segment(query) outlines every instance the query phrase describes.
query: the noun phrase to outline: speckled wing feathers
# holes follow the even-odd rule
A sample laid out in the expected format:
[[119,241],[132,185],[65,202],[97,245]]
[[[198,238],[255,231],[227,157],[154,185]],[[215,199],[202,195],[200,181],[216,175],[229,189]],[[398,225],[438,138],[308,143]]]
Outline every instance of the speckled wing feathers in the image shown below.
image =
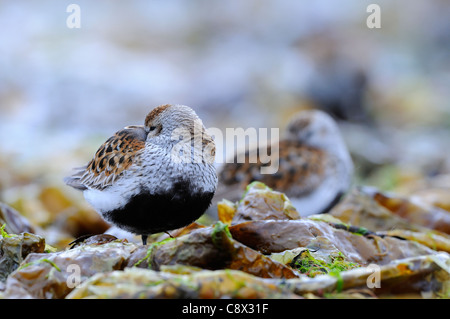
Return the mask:
[[116,179],[138,159],[137,153],[145,147],[146,133],[144,126],[129,126],[117,132],[114,136],[110,137],[97,151],[93,159],[87,165],[84,170],[80,170],[65,181],[71,186],[80,189],[92,188],[97,189],[102,189],[113,184]]
[[[260,174],[260,167],[266,165],[261,163],[258,155],[258,163],[249,163],[249,151],[245,152],[245,163],[236,163],[236,156],[234,163],[225,164],[220,173],[220,181],[229,186],[238,184],[242,190],[251,182],[257,180],[262,182],[272,188],[286,193],[291,196],[300,196],[314,190],[321,182],[324,177],[325,164],[323,159],[324,155],[321,150],[304,145],[296,141],[282,140],[279,145],[280,154],[279,171],[274,174]],[[270,147],[267,152],[270,154]]]

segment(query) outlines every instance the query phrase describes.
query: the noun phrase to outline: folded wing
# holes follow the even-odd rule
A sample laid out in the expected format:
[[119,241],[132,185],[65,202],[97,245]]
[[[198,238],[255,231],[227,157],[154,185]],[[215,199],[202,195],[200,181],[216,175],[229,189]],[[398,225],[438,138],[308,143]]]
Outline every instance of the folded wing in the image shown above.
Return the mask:
[[94,157],[86,166],[82,167],[76,168],[74,173],[70,176],[65,178],[64,182],[68,185],[76,189],[82,190],[91,189],[103,189],[113,184],[133,163],[137,159],[137,155],[145,146],[145,142],[147,134],[145,130],[144,126],[129,126],[117,132],[104,143],[97,151]]

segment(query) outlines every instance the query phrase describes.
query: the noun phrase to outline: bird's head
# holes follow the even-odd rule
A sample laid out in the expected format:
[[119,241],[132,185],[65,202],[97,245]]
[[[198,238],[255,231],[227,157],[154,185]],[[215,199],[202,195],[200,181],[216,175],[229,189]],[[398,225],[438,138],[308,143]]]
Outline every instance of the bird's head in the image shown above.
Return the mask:
[[215,154],[215,145],[213,140],[207,132],[201,120],[193,109],[187,106],[181,105],[175,105],[166,104],[157,107],[148,113],[145,120],[144,127],[147,133],[147,143],[170,146],[175,150],[189,151],[193,150],[192,154],[187,156],[196,156],[196,153],[210,157],[213,163]]
[[334,145],[343,143],[339,129],[337,124],[330,115],[322,111],[316,110],[307,110],[299,113],[292,119],[287,128],[287,139],[295,140],[310,146],[326,150],[331,148]]

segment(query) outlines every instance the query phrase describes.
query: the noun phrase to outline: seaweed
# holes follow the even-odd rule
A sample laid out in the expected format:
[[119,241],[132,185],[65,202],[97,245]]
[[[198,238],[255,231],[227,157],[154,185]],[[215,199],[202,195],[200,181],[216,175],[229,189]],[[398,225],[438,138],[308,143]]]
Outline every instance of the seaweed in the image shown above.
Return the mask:
[[153,243],[148,247],[146,255],[135,263],[134,263],[132,267],[138,267],[142,262],[146,261],[148,265],[148,269],[152,267],[151,258],[152,253],[155,247],[162,245],[170,241],[175,240],[175,238],[169,237],[167,238],[162,240],[158,242]]
[[47,258],[43,258],[37,260],[22,264],[18,269],[21,270],[30,266],[38,264],[44,262],[49,264],[59,272],[61,272],[60,266],[59,268],[53,261],[52,261]]
[[311,253],[309,249],[305,249],[292,260],[289,264],[289,266],[297,270],[301,273],[313,278],[318,275],[329,274],[335,276],[339,279],[341,271],[357,268],[362,266],[360,264],[346,260],[345,256],[340,252],[329,255],[329,261],[327,262],[314,257]]
[[13,234],[9,234],[5,231],[6,223],[4,224],[0,227],[0,235],[4,238],[10,238],[18,235]]
[[224,233],[228,238],[232,238],[232,236],[229,230],[228,225],[223,223],[219,220],[214,226],[211,235],[212,242],[215,247],[220,248],[223,246],[223,241],[222,237]]
[[375,233],[371,231],[370,231],[366,228],[365,227],[348,225],[344,223],[328,223],[332,226],[337,229],[340,229],[345,230],[357,235],[366,236],[371,235],[375,235]]
[[20,263],[31,253],[35,252],[39,253],[44,252],[45,246],[45,239],[39,236],[25,232],[18,235],[14,234],[8,234],[5,230],[5,223],[0,228],[1,235],[0,242],[0,281],[5,281],[10,274],[19,267]]

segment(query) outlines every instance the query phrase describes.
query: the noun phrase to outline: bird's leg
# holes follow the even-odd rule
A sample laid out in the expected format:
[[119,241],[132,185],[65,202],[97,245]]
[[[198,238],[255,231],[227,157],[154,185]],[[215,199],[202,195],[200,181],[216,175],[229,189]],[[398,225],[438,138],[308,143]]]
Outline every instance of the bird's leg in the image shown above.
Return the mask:
[[166,234],[170,236],[170,238],[175,238],[167,231],[165,231]]
[[141,235],[142,241],[142,242],[144,246],[147,245],[147,241],[148,235]]

